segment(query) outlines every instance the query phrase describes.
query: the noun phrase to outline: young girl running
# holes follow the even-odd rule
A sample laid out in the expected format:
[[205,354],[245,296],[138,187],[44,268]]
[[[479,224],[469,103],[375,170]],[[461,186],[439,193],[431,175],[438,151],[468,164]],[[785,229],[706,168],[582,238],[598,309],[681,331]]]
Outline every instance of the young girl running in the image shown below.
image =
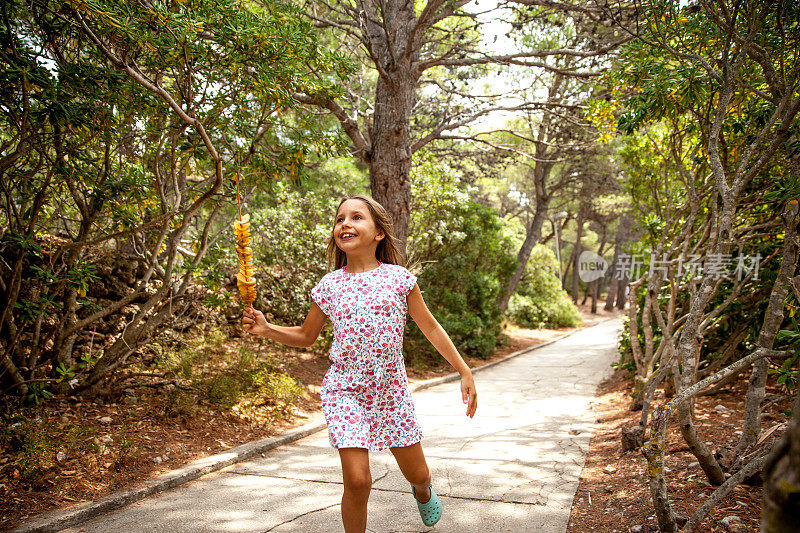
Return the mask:
[[438,351],[461,374],[461,392],[467,416],[473,417],[477,407],[477,396],[472,374],[445,331],[428,310],[414,276],[404,266],[404,260],[397,247],[389,214],[376,200],[364,195],[352,195],[340,202],[327,250],[329,262],[335,265],[335,270],[324,275],[311,292],[313,304],[302,326],[284,327],[268,323],[262,313],[250,307],[244,311],[243,326],[246,331],[290,346],[309,347],[316,340],[327,318],[332,319],[335,337],[330,352],[331,366],[322,381],[321,394],[323,411],[328,427],[330,444],[339,452],[343,475],[342,519],[346,533],[364,533],[367,521],[367,502],[372,483],[368,452],[389,448],[405,478],[409,481],[423,522],[430,527],[441,517],[441,504],[431,484],[431,475],[420,443],[422,436],[413,405],[402,355],[403,335],[407,312]]

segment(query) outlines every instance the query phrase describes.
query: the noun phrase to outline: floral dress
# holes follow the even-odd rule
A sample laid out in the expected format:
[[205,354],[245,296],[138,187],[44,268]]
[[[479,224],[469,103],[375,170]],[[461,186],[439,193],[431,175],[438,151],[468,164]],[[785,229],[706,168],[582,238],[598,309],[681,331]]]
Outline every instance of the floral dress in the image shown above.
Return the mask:
[[330,354],[331,366],[323,379],[321,389],[322,408],[328,426],[330,443],[333,448],[355,447],[378,451],[391,447],[409,446],[421,440],[422,433],[415,414],[402,355],[403,336],[407,310],[406,297],[416,284],[416,277],[404,267],[381,262],[377,268],[361,273],[347,272],[347,267],[327,273],[311,291],[312,298],[332,321],[334,333]]

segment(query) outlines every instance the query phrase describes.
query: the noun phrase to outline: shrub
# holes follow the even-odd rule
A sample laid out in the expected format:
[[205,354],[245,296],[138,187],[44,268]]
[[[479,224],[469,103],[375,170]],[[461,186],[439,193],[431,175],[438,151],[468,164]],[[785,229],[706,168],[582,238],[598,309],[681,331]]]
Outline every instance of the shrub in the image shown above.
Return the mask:
[[[311,304],[310,291],[327,271],[325,252],[338,197],[320,194],[310,190],[299,191],[280,181],[269,182],[271,191],[253,200],[250,210],[252,238],[258,291],[256,306],[268,315],[267,319],[272,322],[294,325],[301,323],[305,319]],[[234,252],[233,233],[229,232],[225,258],[230,276],[231,283],[235,283],[234,275],[238,268],[238,261]],[[323,349],[327,349],[332,339],[332,329],[327,325],[322,331]]]
[[546,328],[574,327],[582,322],[582,317],[566,292],[561,288],[557,274],[557,265],[554,253],[542,245],[536,245],[533,249],[525,270],[515,293],[510,299],[506,314],[510,321],[519,326],[538,329]]
[[205,378],[195,378],[195,386],[204,392],[207,399],[221,407],[245,414],[264,408],[272,415],[287,412],[304,391],[303,387],[291,377],[281,371],[273,358],[260,356],[247,348],[241,348],[239,361],[233,361],[222,371]]
[[9,448],[18,452],[16,460],[22,480],[31,481],[42,476],[55,465],[55,455],[58,444],[54,436],[58,432],[55,424],[50,421],[44,421],[39,418],[32,418],[24,415],[13,418],[14,422],[8,424],[0,430],[0,440],[9,440]]
[[[497,295],[513,272],[515,261],[511,239],[503,236],[501,219],[495,211],[478,203],[471,195],[477,192],[475,188],[461,183],[454,171],[429,159],[423,161],[414,168],[413,189],[413,205],[408,246],[410,270],[416,274],[427,305],[459,350],[468,355],[485,359],[490,356],[501,337],[501,318],[496,302]],[[405,346],[407,357],[422,362],[438,357],[437,352],[413,321],[409,320]]]
[[277,406],[290,406],[301,396],[304,390],[300,384],[288,375],[280,373],[272,373],[269,377],[264,385],[263,393],[265,400]]

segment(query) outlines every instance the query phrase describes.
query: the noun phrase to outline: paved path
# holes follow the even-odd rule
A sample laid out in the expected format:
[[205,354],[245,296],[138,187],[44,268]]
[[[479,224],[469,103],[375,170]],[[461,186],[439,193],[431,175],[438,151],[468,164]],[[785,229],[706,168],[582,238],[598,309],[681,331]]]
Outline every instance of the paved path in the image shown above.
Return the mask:
[[[443,517],[433,529],[423,526],[408,485],[388,450],[369,454],[374,482],[368,506],[368,531],[383,533],[418,532],[565,532],[572,501],[588,448],[593,417],[588,406],[601,379],[610,373],[610,364],[617,357],[616,341],[621,324],[617,318],[595,325],[556,342],[475,374],[479,402],[476,417],[466,418],[457,381],[414,393],[414,400],[424,435],[423,448],[432,470],[433,484],[443,504]],[[336,451],[329,446],[325,430],[254,459],[243,462],[64,531],[74,532],[157,531],[341,533],[340,502],[342,491],[340,464]]]

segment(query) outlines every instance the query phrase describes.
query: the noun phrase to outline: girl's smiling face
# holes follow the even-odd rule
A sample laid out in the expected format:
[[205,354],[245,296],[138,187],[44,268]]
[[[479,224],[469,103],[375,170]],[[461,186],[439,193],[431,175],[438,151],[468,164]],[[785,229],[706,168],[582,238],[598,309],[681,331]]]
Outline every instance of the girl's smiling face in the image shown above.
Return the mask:
[[378,242],[384,237],[383,232],[377,229],[368,207],[363,201],[356,199],[350,199],[341,204],[336,215],[334,229],[334,237],[337,245],[343,252],[350,252],[365,247],[373,246],[377,247]]

